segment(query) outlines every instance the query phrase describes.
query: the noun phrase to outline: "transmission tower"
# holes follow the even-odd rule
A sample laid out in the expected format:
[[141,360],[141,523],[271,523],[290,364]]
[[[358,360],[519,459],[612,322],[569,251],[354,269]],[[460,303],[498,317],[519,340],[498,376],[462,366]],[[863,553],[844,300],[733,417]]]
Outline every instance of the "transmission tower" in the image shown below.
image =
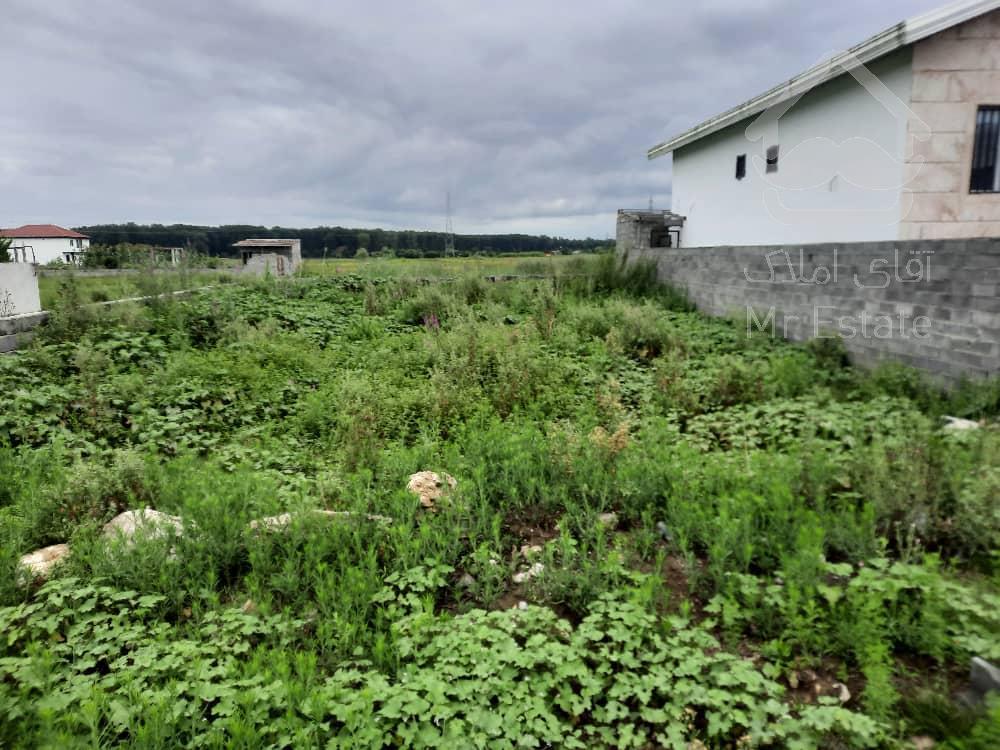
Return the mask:
[[454,236],[452,220],[450,190],[446,194],[446,214],[445,237],[445,244],[444,253],[446,257],[455,256],[455,251]]

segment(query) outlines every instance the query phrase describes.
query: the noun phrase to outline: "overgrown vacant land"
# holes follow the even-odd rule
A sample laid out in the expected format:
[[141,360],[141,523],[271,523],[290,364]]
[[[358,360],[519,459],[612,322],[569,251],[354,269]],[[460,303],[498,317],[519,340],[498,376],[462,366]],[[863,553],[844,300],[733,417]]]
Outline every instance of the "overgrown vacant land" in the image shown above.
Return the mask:
[[[951,748],[997,748],[1000,712],[995,702],[968,708],[953,699],[966,685],[970,656],[1000,659],[1000,593],[997,586],[1000,478],[997,387],[967,387],[946,398],[898,368],[867,375],[846,367],[837,346],[793,347],[690,312],[678,296],[654,286],[646,270],[623,274],[605,261],[569,263],[552,279],[493,285],[472,277],[434,284],[349,276],[225,285],[189,299],[100,312],[68,304],[31,349],[0,360],[0,604],[0,746],[274,747],[342,746],[779,748],[912,746],[911,736],[933,737]],[[70,550],[43,581],[17,566],[21,554],[66,541]],[[105,533],[101,526],[123,511],[156,508],[134,534]],[[944,430],[943,414],[985,420],[980,429]],[[406,485],[421,470],[438,472],[419,499]]]
[[159,294],[182,289],[194,288],[228,282],[233,277],[228,273],[204,270],[177,272],[166,272],[154,274],[127,271],[111,276],[74,275],[72,284],[67,287],[66,278],[74,271],[69,270],[56,274],[50,273],[39,278],[39,289],[43,310],[66,304],[66,292],[70,291],[78,302],[82,304],[129,298],[151,294]]

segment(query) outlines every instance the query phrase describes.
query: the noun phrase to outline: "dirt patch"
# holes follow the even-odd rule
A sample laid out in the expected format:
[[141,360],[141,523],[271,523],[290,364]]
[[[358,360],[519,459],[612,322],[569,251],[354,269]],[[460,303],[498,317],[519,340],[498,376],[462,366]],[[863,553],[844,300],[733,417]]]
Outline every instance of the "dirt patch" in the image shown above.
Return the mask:
[[663,570],[663,580],[670,597],[670,606],[673,607],[677,603],[688,600],[693,601],[691,594],[688,566],[684,558],[676,555],[671,555],[666,558]]
[[516,516],[512,514],[506,518],[503,527],[505,532],[516,540],[515,549],[525,545],[535,545],[544,547],[547,542],[559,536],[558,523],[558,515],[538,509],[519,510]]
[[495,610],[504,610],[517,608],[520,602],[526,600],[520,587],[515,587],[510,589],[500,596],[491,604],[490,609]]

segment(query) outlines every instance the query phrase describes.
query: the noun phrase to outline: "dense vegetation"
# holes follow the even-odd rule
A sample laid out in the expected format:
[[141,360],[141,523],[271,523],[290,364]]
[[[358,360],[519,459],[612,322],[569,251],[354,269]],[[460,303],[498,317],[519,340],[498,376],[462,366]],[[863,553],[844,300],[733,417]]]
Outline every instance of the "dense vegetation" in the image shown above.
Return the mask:
[[[163,247],[185,247],[214,256],[234,256],[232,244],[245,238],[301,238],[303,257],[354,257],[362,247],[368,254],[391,253],[400,257],[440,257],[445,253],[445,232],[404,230],[399,231],[370,228],[317,227],[307,228],[269,227],[246,225],[202,226],[178,224],[171,225],[126,223],[77,227],[77,231],[87,234],[95,245],[109,246],[126,245],[145,245]],[[609,244],[607,240],[576,239],[518,234],[468,235],[454,235],[455,251],[461,255],[483,254],[488,255],[533,253],[559,251],[594,251]]]
[[[894,747],[919,734],[968,750],[998,747],[1000,707],[957,704],[971,655],[999,658],[1000,432],[993,425],[957,433],[940,429],[943,413],[991,421],[1000,399],[996,384],[966,387],[946,397],[901,368],[858,374],[830,341],[807,348],[746,334],[739,326],[693,314],[678,295],[655,286],[643,268],[625,274],[606,260],[572,263],[548,280],[493,285],[473,276],[435,284],[348,276],[224,285],[190,299],[97,311],[73,303],[72,280],[41,341],[0,363],[0,746],[281,747]],[[146,505],[182,517],[184,530],[108,543],[99,526],[122,510]],[[44,585],[15,570],[19,554],[70,539],[72,553]],[[458,488],[429,511],[405,488],[409,475],[425,468],[454,475]],[[298,514],[282,531],[251,529],[249,521],[289,511]],[[304,512],[319,508],[355,513],[334,518]]]

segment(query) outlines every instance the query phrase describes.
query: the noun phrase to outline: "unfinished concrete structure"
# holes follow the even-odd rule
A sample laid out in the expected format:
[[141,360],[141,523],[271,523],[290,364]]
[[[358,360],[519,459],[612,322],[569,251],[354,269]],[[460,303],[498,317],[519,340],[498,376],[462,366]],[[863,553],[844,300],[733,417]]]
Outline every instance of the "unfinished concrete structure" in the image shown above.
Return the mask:
[[293,275],[301,265],[301,241],[297,239],[244,239],[232,245],[240,251],[243,272],[261,275],[268,273],[278,276]]
[[44,320],[45,314],[41,310],[37,273],[33,263],[0,263],[0,354],[17,349],[18,340],[30,337],[30,331]]
[[680,247],[680,235],[684,222],[684,218],[666,210],[619,209],[617,219],[616,244],[619,254],[631,249],[642,250],[654,248]]

